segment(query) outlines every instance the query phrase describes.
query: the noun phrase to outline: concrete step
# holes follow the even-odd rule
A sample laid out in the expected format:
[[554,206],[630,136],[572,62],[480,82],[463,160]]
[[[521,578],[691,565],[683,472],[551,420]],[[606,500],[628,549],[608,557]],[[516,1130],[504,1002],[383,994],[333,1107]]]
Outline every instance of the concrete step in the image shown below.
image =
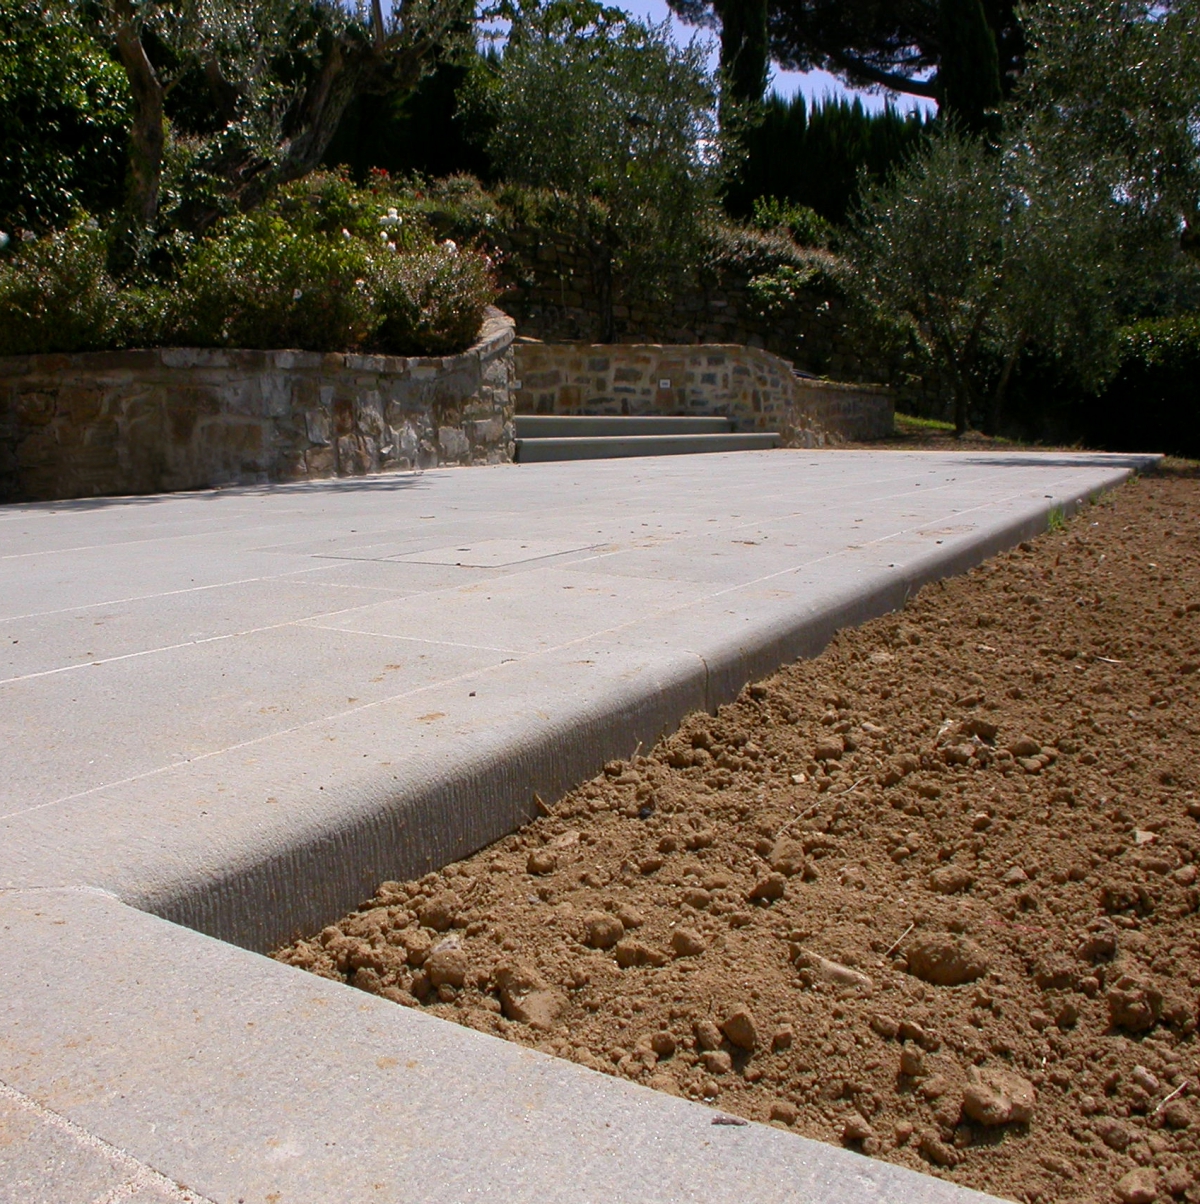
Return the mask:
[[569,416],[555,415],[517,415],[514,420],[517,439],[540,438],[671,435],[682,434],[716,434],[733,432],[733,422],[726,417],[652,415],[648,416],[602,415]]
[[633,435],[617,436],[517,439],[515,459],[520,463],[646,456],[676,455],[769,449],[780,446],[780,437],[774,432],[755,433]]

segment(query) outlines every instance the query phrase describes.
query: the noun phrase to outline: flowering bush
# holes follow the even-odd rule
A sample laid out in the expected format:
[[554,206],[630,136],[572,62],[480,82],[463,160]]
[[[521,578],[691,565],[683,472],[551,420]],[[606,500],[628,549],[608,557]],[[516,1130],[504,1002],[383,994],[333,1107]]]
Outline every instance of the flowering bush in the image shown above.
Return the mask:
[[439,245],[429,245],[418,251],[376,256],[373,266],[372,287],[380,320],[371,343],[377,350],[404,355],[452,353],[469,345],[479,328],[484,308],[496,294],[490,263],[482,253],[460,250],[450,239]]
[[366,287],[370,256],[365,240],[297,230],[272,213],[227,219],[219,233],[203,242],[183,269],[173,324],[175,341],[188,345],[270,348],[290,347],[314,350],[345,350],[362,346],[375,325],[370,294]]

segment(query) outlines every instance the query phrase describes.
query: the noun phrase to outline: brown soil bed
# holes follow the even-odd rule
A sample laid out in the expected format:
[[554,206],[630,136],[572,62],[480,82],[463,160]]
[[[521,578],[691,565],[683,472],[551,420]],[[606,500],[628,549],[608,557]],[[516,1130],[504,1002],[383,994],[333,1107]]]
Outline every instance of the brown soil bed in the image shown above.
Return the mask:
[[714,715],[697,714],[649,754],[610,765],[518,834],[418,882],[387,883],[351,917],[275,954],[285,962],[589,1066],[1006,1197],[1025,1201],[1200,1200],[1200,673],[1200,481],[1184,473],[1135,480],[1053,531],[959,578],[926,588],[903,611],[841,634],[819,658],[790,665]]

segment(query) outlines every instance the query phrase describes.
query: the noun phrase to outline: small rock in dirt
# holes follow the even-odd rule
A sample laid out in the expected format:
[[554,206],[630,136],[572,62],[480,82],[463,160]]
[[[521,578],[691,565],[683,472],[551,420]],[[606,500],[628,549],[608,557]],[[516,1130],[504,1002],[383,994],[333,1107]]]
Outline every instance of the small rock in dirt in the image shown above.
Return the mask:
[[558,861],[557,854],[551,849],[542,848],[531,851],[527,859],[526,870],[531,875],[547,875],[552,873],[557,869]]
[[675,1054],[677,1047],[676,1038],[668,1031],[663,1030],[655,1033],[650,1039],[650,1047],[657,1056],[662,1059],[670,1058]]
[[465,983],[470,968],[466,953],[458,948],[436,948],[425,961],[424,968],[432,985],[437,988],[444,985],[460,989]]
[[753,1016],[746,1008],[738,1008],[720,1026],[725,1036],[734,1046],[747,1051],[753,1051],[758,1043],[758,1032]]
[[1152,1204],[1158,1197],[1158,1179],[1156,1171],[1149,1167],[1138,1167],[1122,1176],[1115,1185],[1115,1192],[1122,1204]]
[[683,903],[697,910],[705,909],[712,903],[712,896],[710,892],[699,887],[691,887],[684,891],[682,899]]
[[875,1013],[870,1018],[869,1022],[870,1026],[878,1035],[887,1039],[893,1039],[898,1035],[900,1026],[894,1018],[882,1013]]
[[1178,1098],[1163,1106],[1161,1113],[1164,1122],[1170,1129],[1181,1130],[1190,1128],[1196,1119],[1193,1110],[1188,1101]]
[[563,993],[547,988],[537,971],[525,963],[501,963],[493,973],[493,982],[499,994],[504,1015],[509,1019],[541,1031],[548,1031],[568,1004]]
[[406,951],[407,959],[410,965],[417,967],[422,965],[430,954],[433,942],[426,933],[418,929],[407,929],[402,935],[402,944]]
[[974,981],[986,973],[989,967],[989,960],[983,949],[969,938],[951,935],[929,934],[918,938],[908,945],[907,956],[909,971],[922,980],[941,986],[955,986]]
[[939,1040],[921,1024],[908,1016],[900,1021],[898,1033],[901,1040],[914,1042],[927,1051],[935,1051],[939,1046]]
[[719,1049],[723,1039],[722,1032],[712,1020],[700,1020],[694,1026],[694,1031],[697,1048],[702,1051],[709,1051]]
[[772,873],[757,881],[749,893],[748,900],[754,902],[760,901],[769,903],[783,898],[786,892],[786,879],[782,873]]
[[1108,1147],[1119,1152],[1123,1151],[1131,1144],[1135,1137],[1134,1131],[1126,1124],[1119,1119],[1108,1117],[1101,1117],[1094,1122],[1094,1128],[1097,1134]]
[[688,928],[678,928],[673,933],[671,939],[671,947],[676,957],[691,957],[698,956],[704,952],[706,945],[704,938],[695,930]]
[[820,762],[835,760],[840,760],[846,750],[842,736],[834,735],[825,738],[818,742],[813,753],[813,760]]
[[594,911],[586,914],[583,918],[585,930],[585,943],[592,948],[607,949],[617,944],[625,935],[624,925],[620,919],[606,912]]
[[1010,886],[1014,886],[1026,883],[1029,879],[1027,873],[1020,867],[1015,866],[1008,870],[1001,878],[1001,882],[1005,885]]
[[935,1165],[947,1168],[952,1168],[958,1164],[959,1157],[952,1147],[943,1142],[934,1130],[926,1130],[920,1135],[918,1146],[919,1152]]
[[419,909],[418,916],[421,925],[438,932],[443,932],[451,927],[461,905],[459,897],[454,892],[444,891],[425,902]]
[[843,1125],[841,1137],[842,1141],[847,1144],[865,1141],[875,1136],[875,1132],[869,1123],[859,1113],[852,1113],[846,1120]]
[[930,889],[938,894],[948,895],[960,893],[967,890],[972,884],[973,879],[971,873],[961,866],[946,865],[932,871],[929,876],[928,883]]
[[790,1023],[778,1026],[772,1036],[771,1046],[774,1051],[786,1050],[791,1048],[794,1040],[794,1031]]
[[1031,1120],[1036,1099],[1036,1092],[1032,1083],[1011,1071],[998,1067],[990,1067],[979,1070],[973,1067],[969,1071],[970,1079],[963,1092],[963,1112],[975,1122],[988,1126],[1015,1123],[1027,1123]]
[[793,1125],[798,1118],[799,1112],[795,1105],[786,1101],[775,1101],[770,1107],[769,1117],[770,1121],[777,1121],[787,1125]]
[[894,1138],[897,1146],[903,1146],[910,1140],[914,1128],[911,1122],[905,1121],[899,1121],[894,1126]]
[[924,1055],[921,1049],[906,1045],[901,1051],[899,1064],[901,1073],[911,1077],[921,1076],[924,1072]]
[[1117,950],[1117,937],[1116,930],[1108,919],[1103,918],[1093,922],[1081,936],[1076,952],[1080,959],[1094,963],[1114,958]]
[[793,959],[798,968],[803,971],[812,979],[828,982],[841,986],[856,987],[869,992],[874,989],[874,982],[868,975],[843,964],[826,958],[800,947],[795,947]]
[[665,953],[640,941],[626,938],[618,942],[614,950],[616,961],[623,968],[642,966],[660,967],[666,964],[668,959]]
[[767,859],[771,869],[788,877],[802,873],[806,870],[807,860],[802,843],[795,840],[785,837],[775,841],[770,850]]
[[612,914],[619,920],[628,931],[642,926],[646,922],[643,914],[628,902],[622,902],[613,908]]
[[1132,1032],[1143,1032],[1152,1028],[1160,1020],[1162,1009],[1162,995],[1149,980],[1134,972],[1127,972],[1119,975],[1106,995],[1111,1024]]
[[706,1071],[715,1076],[723,1075],[732,1072],[732,1059],[730,1054],[723,1050],[717,1049],[703,1052],[700,1057],[700,1061]]
[[1029,736],[1021,736],[1011,742],[1008,746],[1008,751],[1016,758],[1030,758],[1038,756],[1042,750],[1040,745]]
[[1131,1075],[1133,1081],[1148,1093],[1153,1094],[1159,1090],[1160,1084],[1159,1079],[1147,1068],[1140,1064],[1134,1066]]

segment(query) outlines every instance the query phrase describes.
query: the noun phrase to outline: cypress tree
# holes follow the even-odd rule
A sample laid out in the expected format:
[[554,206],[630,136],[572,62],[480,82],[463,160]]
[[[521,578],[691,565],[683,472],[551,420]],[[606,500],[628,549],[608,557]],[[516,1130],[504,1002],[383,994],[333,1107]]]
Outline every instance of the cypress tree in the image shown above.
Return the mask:
[[994,35],[987,19],[981,0],[939,0],[939,24],[941,55],[937,80],[940,109],[969,134],[993,137],[998,134],[996,110],[1002,97],[998,54]]

